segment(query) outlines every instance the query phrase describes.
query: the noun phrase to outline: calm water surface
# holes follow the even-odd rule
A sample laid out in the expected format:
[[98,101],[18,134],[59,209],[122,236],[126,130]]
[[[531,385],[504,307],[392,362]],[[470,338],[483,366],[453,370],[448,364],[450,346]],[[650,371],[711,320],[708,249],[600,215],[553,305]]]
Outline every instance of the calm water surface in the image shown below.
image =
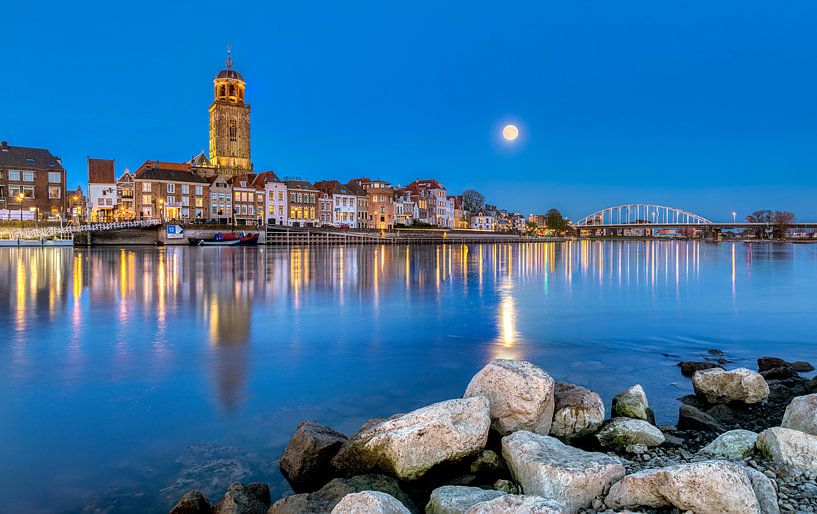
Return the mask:
[[233,480],[269,481],[274,498],[288,491],[275,462],[300,419],[310,418],[352,433],[363,421],[461,395],[470,377],[488,360],[499,357],[524,358],[539,364],[558,379],[570,380],[599,391],[606,401],[630,383],[643,383],[660,422],[675,422],[678,397],[692,390],[675,365],[678,359],[702,358],[708,348],[720,348],[737,365],[752,366],[760,353],[817,362],[817,245],[708,244],[689,242],[584,242],[555,244],[418,247],[236,248],[0,249],[0,496],[9,512],[123,512],[166,511],[183,492],[196,487],[215,497]]

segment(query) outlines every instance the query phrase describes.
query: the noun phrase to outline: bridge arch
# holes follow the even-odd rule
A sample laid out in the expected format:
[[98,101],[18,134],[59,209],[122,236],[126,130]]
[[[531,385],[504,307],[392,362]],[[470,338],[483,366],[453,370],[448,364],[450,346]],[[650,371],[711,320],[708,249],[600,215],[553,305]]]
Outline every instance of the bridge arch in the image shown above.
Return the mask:
[[710,220],[690,212],[671,207],[652,204],[626,204],[606,208],[595,212],[579,220],[575,225],[580,227],[591,226],[624,225],[660,224],[685,225],[707,225],[712,223]]

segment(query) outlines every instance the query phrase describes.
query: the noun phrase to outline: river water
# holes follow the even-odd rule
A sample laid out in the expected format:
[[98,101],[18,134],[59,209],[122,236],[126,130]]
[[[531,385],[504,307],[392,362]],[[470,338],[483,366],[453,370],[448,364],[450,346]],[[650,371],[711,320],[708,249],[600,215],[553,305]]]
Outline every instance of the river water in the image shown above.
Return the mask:
[[539,364],[558,379],[570,380],[601,392],[607,406],[613,394],[634,383],[642,383],[661,422],[675,423],[679,397],[692,391],[674,364],[679,360],[706,358],[708,349],[721,349],[735,366],[753,367],[755,357],[766,354],[817,362],[817,245],[674,242],[670,241],[583,241],[562,243],[429,246],[362,246],[295,248],[150,248],[0,249],[0,496],[9,512],[125,512],[166,511],[185,490],[199,487],[214,498],[233,480],[268,481],[275,499],[288,491],[275,462],[300,419],[313,419],[351,434],[363,421],[461,395],[473,373],[492,358],[523,358]]

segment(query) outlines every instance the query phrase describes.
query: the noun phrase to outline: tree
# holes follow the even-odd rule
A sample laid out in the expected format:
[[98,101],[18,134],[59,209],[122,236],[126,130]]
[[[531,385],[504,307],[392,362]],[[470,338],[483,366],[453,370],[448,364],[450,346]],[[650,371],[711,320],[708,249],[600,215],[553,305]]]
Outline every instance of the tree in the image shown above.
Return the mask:
[[466,211],[470,212],[475,213],[482,209],[484,203],[485,197],[479,192],[473,189],[467,189],[462,193],[463,201],[463,206]]
[[788,211],[759,210],[754,212],[746,217],[746,221],[750,223],[758,223],[767,225],[769,227],[757,227],[750,230],[754,236],[760,238],[765,238],[768,228],[772,228],[772,236],[777,239],[781,239],[786,236],[789,226],[795,219],[795,214]]
[[[772,212],[769,210],[758,210],[746,216],[746,221],[749,223],[755,223],[770,224],[771,222]],[[754,237],[762,239],[765,238],[766,230],[764,227],[757,227],[750,229],[750,231]]]
[[535,233],[538,227],[537,226],[535,222],[533,221],[528,220],[525,224],[526,230],[529,234],[531,234]]
[[771,218],[773,226],[773,237],[776,239],[781,239],[785,238],[788,232],[789,226],[795,219],[795,214],[788,211],[776,211],[772,214]]
[[564,232],[568,227],[567,222],[561,214],[557,209],[550,209],[545,215],[545,224],[546,228],[554,231],[558,233]]

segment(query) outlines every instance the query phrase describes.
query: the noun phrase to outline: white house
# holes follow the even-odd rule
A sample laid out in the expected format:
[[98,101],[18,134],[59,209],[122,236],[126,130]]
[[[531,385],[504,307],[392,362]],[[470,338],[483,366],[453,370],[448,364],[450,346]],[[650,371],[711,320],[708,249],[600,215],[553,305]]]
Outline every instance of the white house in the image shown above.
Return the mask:
[[265,201],[265,222],[270,225],[286,226],[288,224],[287,211],[287,185],[276,176],[272,171],[264,173],[268,173],[271,175],[264,181]]
[[88,180],[90,219],[93,221],[109,221],[113,220],[114,215],[117,204],[117,191],[114,166],[114,161],[106,159],[97,159],[88,157]]
[[328,196],[332,202],[332,220],[331,224],[337,227],[359,228],[357,216],[358,204],[358,195],[347,186],[335,180],[315,182],[314,187]]
[[471,221],[470,223],[471,229],[489,231],[494,231],[496,228],[496,219],[493,215],[482,212],[479,212],[471,217]]

